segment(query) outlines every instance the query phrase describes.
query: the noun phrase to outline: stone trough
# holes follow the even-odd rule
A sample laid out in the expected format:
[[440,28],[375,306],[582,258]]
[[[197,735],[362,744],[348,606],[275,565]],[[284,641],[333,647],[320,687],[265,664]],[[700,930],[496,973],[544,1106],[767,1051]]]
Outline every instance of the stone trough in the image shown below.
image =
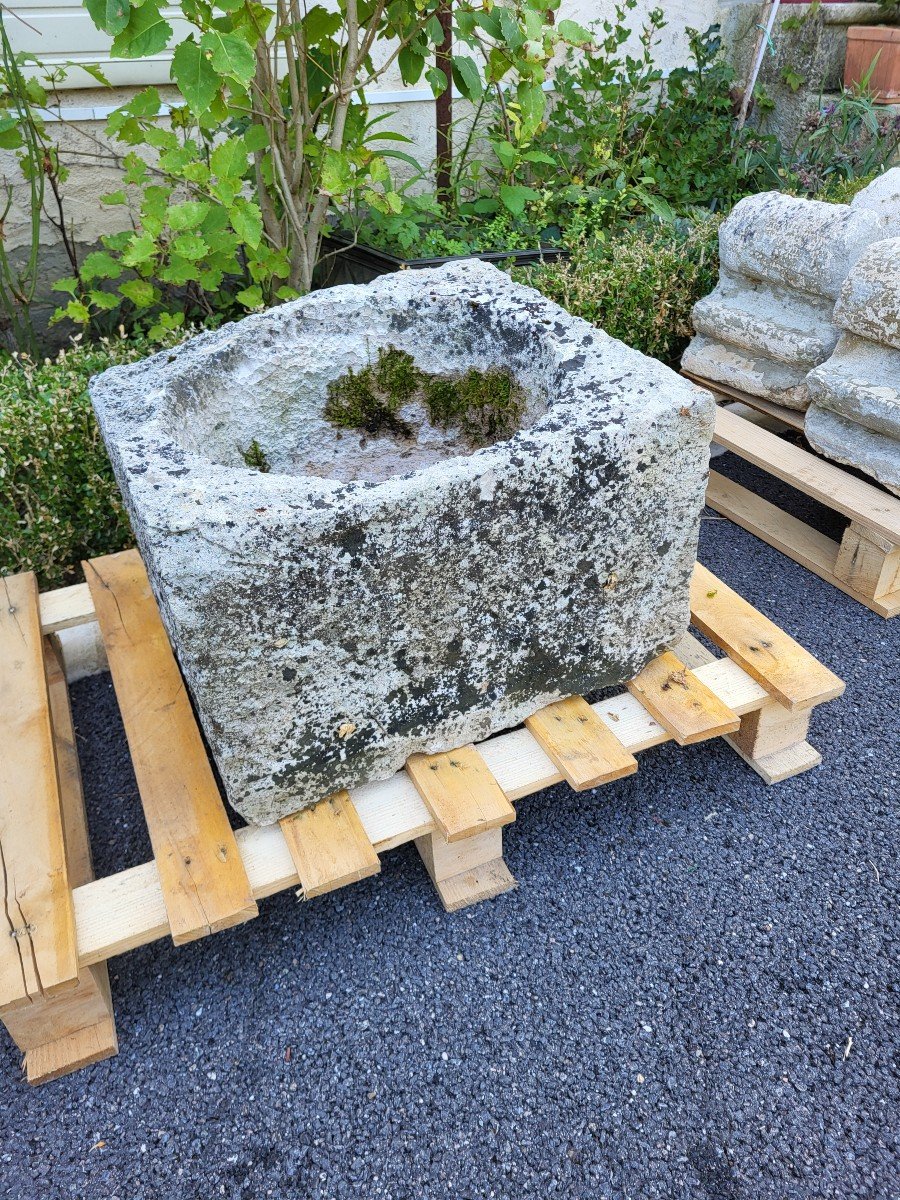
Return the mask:
[[[253,823],[271,822],[341,788],[392,775],[413,752],[448,750],[510,727],[549,702],[626,680],[687,629],[689,585],[706,482],[713,404],[710,395],[482,263],[471,261],[434,270],[398,273],[367,286],[333,288],[201,336],[139,364],[112,369],[92,382],[91,395],[165,623],[232,806]],[[459,430],[434,423],[415,396],[403,405],[396,429],[338,429],[323,415],[331,384],[365,368],[389,347],[413,357],[417,371],[455,380],[470,370],[507,372],[521,398],[517,429],[477,448]]]

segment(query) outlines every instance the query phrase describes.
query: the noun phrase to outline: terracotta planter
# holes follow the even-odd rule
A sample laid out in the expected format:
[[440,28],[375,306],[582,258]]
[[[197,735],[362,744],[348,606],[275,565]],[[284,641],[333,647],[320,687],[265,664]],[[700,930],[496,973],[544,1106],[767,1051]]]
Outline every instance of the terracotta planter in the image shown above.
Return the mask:
[[900,27],[876,26],[849,26],[848,31],[847,51],[845,60],[844,87],[860,84],[875,61],[869,85],[878,103],[900,103]]

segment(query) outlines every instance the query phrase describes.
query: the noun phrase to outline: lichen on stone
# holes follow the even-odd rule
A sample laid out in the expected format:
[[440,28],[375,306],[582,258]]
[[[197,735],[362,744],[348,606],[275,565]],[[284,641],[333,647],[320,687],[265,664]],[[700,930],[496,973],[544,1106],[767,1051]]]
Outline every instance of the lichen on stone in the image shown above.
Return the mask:
[[410,425],[398,416],[402,405],[420,398],[432,424],[444,429],[456,428],[475,447],[511,436],[519,426],[525,411],[525,397],[509,372],[499,367],[482,371],[473,367],[457,378],[418,370],[411,355],[391,345],[379,350],[376,362],[356,372],[351,368],[328,385],[324,416],[335,427],[361,430],[371,434],[387,431],[405,437],[411,436]]

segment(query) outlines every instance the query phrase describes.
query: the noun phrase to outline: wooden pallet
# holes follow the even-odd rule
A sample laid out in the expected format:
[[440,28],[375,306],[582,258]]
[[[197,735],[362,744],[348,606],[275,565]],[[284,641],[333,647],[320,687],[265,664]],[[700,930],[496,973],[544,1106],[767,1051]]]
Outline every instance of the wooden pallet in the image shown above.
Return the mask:
[[[900,614],[900,500],[886,491],[723,408],[717,408],[714,441],[851,520],[839,543],[749,490],[712,470],[707,492],[707,504],[886,619]],[[804,415],[732,388],[683,372],[689,379],[728,400],[738,400],[802,432]]]
[[[698,563],[692,582],[692,623],[729,657],[717,658],[691,635],[645,668],[620,695],[591,705],[578,696],[563,700],[529,717],[524,727],[445,754],[415,756],[393,778],[341,792],[272,826],[232,830],[140,557],[130,551],[85,563],[87,583],[39,596],[33,574],[6,578],[0,598],[0,837],[8,937],[0,937],[0,1017],[24,1054],[28,1081],[42,1082],[117,1052],[106,962],[110,957],[166,936],[181,944],[254,918],[258,900],[292,886],[307,900],[379,871],[381,854],[405,842],[414,841],[449,912],[516,886],[503,858],[502,829],[517,816],[513,802],[565,780],[577,791],[609,783],[637,770],[636,752],[674,739],[684,746],[722,735],[768,784],[817,766],[821,758],[806,741],[811,708],[842,693],[843,683],[782,631]],[[77,757],[58,631],[90,622],[105,645],[154,853],[153,860],[104,878],[93,879]]]

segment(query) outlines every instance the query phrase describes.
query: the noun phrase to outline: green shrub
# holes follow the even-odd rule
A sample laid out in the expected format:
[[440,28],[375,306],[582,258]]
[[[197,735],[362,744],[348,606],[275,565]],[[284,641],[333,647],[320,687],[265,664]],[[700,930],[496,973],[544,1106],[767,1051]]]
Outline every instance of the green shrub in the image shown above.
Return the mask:
[[602,239],[577,246],[569,259],[514,270],[514,277],[532,286],[567,309],[637,349],[675,367],[692,333],[690,315],[694,303],[713,289],[718,278],[718,227],[722,218],[705,214],[702,218],[670,224],[634,224]]
[[[43,588],[68,584],[81,578],[81,559],[117,551],[133,544],[130,528],[87,392],[88,379],[112,365],[135,361],[160,348],[146,339],[110,339],[95,345],[77,346],[60,352],[55,360],[35,361],[24,356],[8,357],[0,365],[0,574],[34,570]],[[170,336],[167,345],[179,340]]]

